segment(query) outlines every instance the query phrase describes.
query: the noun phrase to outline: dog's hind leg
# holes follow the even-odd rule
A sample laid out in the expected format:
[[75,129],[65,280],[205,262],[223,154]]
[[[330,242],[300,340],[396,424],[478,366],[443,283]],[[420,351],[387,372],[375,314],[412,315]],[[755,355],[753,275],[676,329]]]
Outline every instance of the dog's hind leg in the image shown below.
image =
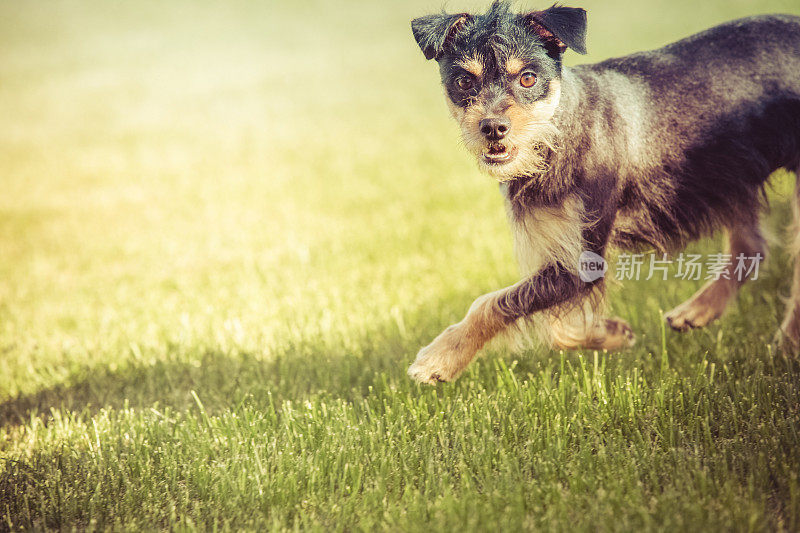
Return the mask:
[[[758,269],[748,270],[754,261],[762,261],[765,256],[765,243],[757,221],[727,227],[726,231],[728,238],[727,252],[730,256],[730,260],[725,266],[720,277],[709,282],[690,298],[667,314],[666,319],[673,329],[680,331],[703,327],[720,317],[730,301],[736,294],[739,288]],[[736,270],[739,263],[738,257],[747,258],[748,271]]]
[[792,251],[795,261],[791,294],[787,306],[786,314],[779,331],[779,336],[786,348],[793,350],[800,348],[800,167],[796,170],[797,180],[793,202],[794,222],[792,230],[793,236],[793,242]]

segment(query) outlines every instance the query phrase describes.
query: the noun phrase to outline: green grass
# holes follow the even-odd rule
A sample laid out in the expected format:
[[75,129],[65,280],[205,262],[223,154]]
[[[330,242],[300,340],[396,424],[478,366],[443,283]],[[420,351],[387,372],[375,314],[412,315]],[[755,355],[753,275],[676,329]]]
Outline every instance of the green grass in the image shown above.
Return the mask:
[[[404,372],[419,348],[463,314],[474,297],[517,280],[497,185],[477,173],[447,116],[434,65],[424,61],[409,33],[410,17],[438,9],[439,4],[194,2],[0,2],[0,415],[0,528],[128,529],[187,528],[362,530],[799,530],[800,524],[800,362],[769,349],[789,287],[790,260],[781,246],[793,177],[776,175],[769,226],[776,237],[768,266],[723,320],[707,329],[683,335],[664,330],[661,314],[697,289],[695,282],[628,282],[611,293],[612,310],[631,321],[639,336],[637,347],[623,354],[555,352],[539,347],[520,352],[491,350],[455,383],[428,389],[409,382]],[[800,11],[794,2],[715,2],[590,2],[590,61],[668,42],[717,22],[758,11]],[[708,253],[720,247],[718,238],[693,247]]]

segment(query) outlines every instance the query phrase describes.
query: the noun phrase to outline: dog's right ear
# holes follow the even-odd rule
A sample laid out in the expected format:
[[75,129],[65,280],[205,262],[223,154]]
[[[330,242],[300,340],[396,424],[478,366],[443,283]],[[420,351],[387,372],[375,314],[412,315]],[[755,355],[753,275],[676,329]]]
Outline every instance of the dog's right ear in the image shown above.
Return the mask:
[[457,32],[462,28],[464,24],[471,20],[472,16],[466,13],[452,14],[442,14],[427,15],[412,20],[411,26],[414,37],[426,59],[439,59],[448,48]]

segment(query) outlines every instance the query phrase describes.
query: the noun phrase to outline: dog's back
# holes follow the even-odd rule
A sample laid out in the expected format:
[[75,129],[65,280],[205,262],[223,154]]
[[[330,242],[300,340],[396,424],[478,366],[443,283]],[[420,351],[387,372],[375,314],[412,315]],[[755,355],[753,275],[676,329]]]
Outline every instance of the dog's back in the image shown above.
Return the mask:
[[[753,16],[724,23],[657,49],[611,59],[585,67],[597,70],[610,69],[619,71],[631,76],[639,75],[650,82],[654,90],[681,88],[689,78],[710,86],[711,95],[723,97],[736,95],[736,84],[746,93],[748,88],[770,80],[776,81],[779,87],[785,90],[800,91],[800,16],[777,14]],[[739,76],[739,80],[732,80],[731,76]]]
[[795,143],[779,153],[770,153],[772,170],[783,166],[796,167],[800,156],[800,17],[789,15],[762,15],[728,22],[658,49],[609,60],[586,67],[593,72],[609,71],[622,73],[630,79],[639,81],[647,93],[645,102],[649,110],[648,117],[653,126],[648,135],[673,136],[672,142],[687,148],[725,127],[730,133],[739,129],[743,135],[761,117],[770,119],[772,126],[783,140],[794,133]]
[[[621,179],[637,189],[627,196],[641,199],[622,208],[621,220],[629,219],[630,235],[618,235],[621,241],[643,240],[661,247],[679,246],[726,223],[725,218],[753,210],[765,181],[776,168],[797,169],[800,164],[800,17],[788,15],[762,15],[728,22],[664,47],[573,69],[574,74],[588,86],[594,86],[599,100],[624,101],[626,106],[611,106],[628,142],[614,149],[626,151],[626,160],[632,162]],[[675,238],[671,244],[665,236]]]

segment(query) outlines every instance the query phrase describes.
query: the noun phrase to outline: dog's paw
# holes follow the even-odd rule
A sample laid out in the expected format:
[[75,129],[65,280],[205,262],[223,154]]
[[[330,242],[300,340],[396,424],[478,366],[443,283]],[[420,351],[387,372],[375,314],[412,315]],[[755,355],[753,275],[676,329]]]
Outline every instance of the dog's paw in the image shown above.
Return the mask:
[[632,328],[627,321],[620,318],[609,318],[605,320],[606,336],[602,344],[601,348],[611,351],[616,351],[625,349],[634,346],[636,342],[636,338]]
[[699,304],[692,300],[685,302],[666,314],[665,318],[672,329],[683,332],[691,329],[704,327],[721,316],[724,309]]
[[449,380],[447,378],[442,376],[442,370],[435,365],[427,365],[423,362],[415,361],[409,368],[407,372],[410,377],[419,383],[434,385],[439,382],[444,382]]
[[431,384],[442,382],[450,381],[455,378],[456,371],[450,361],[450,357],[445,353],[438,352],[429,345],[419,352],[415,361],[408,369],[408,374],[411,378],[420,383]]
[[417,382],[428,384],[455,380],[474,355],[468,352],[457,340],[458,333],[455,327],[451,326],[430,344],[420,350],[414,362],[408,369],[408,375]]
[[726,280],[721,279],[710,283],[689,299],[666,314],[665,318],[672,329],[679,331],[686,331],[690,329],[704,327],[722,316],[729,300],[735,292],[731,283]]

